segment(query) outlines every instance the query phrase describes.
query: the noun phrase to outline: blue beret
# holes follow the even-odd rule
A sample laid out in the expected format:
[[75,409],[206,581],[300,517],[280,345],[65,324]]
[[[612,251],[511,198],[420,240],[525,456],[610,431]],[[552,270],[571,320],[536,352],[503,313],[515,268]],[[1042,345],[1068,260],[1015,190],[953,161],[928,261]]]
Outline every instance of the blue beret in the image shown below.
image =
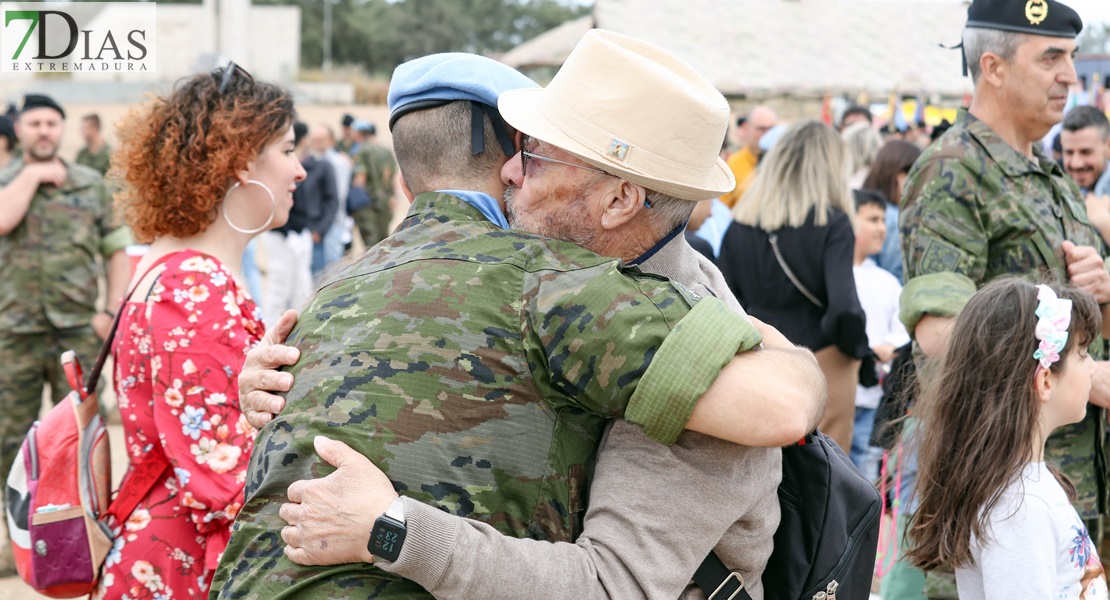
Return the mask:
[[464,53],[440,53],[426,56],[403,63],[396,68],[391,79],[387,100],[390,111],[390,129],[399,117],[410,112],[442,105],[455,100],[471,100],[496,109],[498,98],[503,92],[514,89],[539,87],[535,82],[507,65],[486,57]]

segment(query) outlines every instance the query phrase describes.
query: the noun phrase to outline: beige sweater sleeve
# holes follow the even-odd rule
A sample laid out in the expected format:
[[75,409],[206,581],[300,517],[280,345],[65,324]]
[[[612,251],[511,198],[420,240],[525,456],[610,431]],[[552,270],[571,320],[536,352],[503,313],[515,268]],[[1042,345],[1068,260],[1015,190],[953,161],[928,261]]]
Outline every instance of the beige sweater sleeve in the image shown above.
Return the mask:
[[[601,449],[582,536],[574,543],[552,543],[507,537],[485,524],[451,515],[411,500],[405,499],[408,534],[397,562],[378,562],[383,569],[416,581],[439,599],[504,598],[542,598],[559,600],[656,598],[670,600],[683,596],[691,575],[711,549],[717,546],[724,562],[744,576],[754,600],[763,598],[759,579],[769,554],[778,516],[777,488],[781,471],[781,453],[776,449],[746,448],[690,432],[684,433],[677,444],[668,447],[651,440],[637,427],[620,421],[614,422]],[[695,589],[688,597],[704,597]]]

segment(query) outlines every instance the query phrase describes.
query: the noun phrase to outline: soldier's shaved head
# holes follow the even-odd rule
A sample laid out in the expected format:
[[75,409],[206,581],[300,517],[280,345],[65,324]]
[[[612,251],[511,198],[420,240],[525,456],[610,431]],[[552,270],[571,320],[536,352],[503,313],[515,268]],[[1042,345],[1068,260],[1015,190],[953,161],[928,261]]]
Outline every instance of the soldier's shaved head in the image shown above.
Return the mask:
[[[405,182],[414,194],[441,189],[485,189],[492,177],[501,188],[499,172],[506,159],[489,119],[484,120],[484,151],[478,154],[471,154],[471,105],[469,101],[455,101],[443,106],[408,113],[396,121],[392,131],[394,152]],[[501,195],[499,189],[494,197]]]

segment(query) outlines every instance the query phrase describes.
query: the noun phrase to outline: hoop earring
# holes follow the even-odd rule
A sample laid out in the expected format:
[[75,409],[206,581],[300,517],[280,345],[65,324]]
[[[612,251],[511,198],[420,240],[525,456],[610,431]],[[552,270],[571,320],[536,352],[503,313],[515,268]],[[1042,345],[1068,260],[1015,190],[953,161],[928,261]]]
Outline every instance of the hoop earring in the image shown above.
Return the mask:
[[253,235],[267,230],[269,226],[272,222],[276,213],[276,199],[269,187],[257,180],[248,180],[247,185],[254,184],[259,186],[266,191],[270,198],[271,202],[271,213],[265,223],[259,227],[254,229],[248,229],[242,228],[233,223],[228,216],[226,208],[228,197],[232,191],[240,186],[240,182],[237,181],[225,194],[222,204],[222,216],[229,226],[236,231],[244,234]]

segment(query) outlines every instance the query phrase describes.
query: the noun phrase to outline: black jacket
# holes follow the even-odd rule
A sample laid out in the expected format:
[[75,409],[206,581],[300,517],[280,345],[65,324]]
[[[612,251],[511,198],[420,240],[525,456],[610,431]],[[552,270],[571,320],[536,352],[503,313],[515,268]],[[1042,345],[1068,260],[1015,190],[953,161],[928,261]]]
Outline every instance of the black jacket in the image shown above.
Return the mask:
[[301,162],[306,172],[306,178],[297,185],[293,195],[294,201],[287,223],[274,231],[282,233],[293,232],[300,232],[307,229],[322,237],[333,224],[338,208],[338,196],[333,166],[325,159],[310,156]]
[[869,352],[865,327],[865,317],[857,295],[853,272],[854,234],[849,217],[838,209],[831,209],[827,225],[816,227],[812,210],[801,228],[785,227],[775,232],[784,261],[807,290],[826,306],[823,310],[813,303],[791,282],[777,260],[770,244],[768,232],[735,222],[726,231],[717,263],[730,288],[748,313],[776,328],[791,341],[815,351],[834,344],[849,357],[860,358]]

